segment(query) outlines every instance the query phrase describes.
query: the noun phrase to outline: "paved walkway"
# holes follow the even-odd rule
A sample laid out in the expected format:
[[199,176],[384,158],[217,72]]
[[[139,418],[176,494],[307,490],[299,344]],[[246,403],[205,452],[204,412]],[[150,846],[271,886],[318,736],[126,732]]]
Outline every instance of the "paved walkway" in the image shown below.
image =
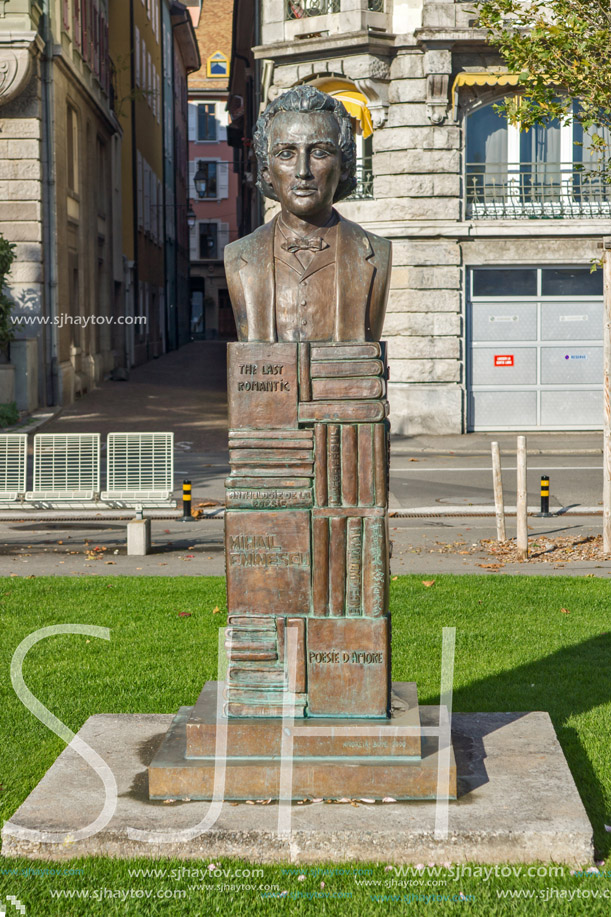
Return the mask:
[[110,432],[174,432],[177,449],[214,455],[227,453],[226,344],[219,342],[192,342],[184,347],[133,369],[125,382],[107,381],[63,411],[58,418],[45,426],[45,432],[54,433],[100,432],[103,436]]
[[[225,343],[196,342],[133,370],[127,382],[106,382],[71,406],[45,427],[45,432],[100,432],[103,436],[112,431],[173,431],[175,435],[175,468],[177,485],[184,476],[194,481],[194,504],[223,502],[223,479],[228,471]],[[18,519],[0,525],[0,575],[224,575],[223,519],[184,522],[153,520],[154,552],[146,558],[127,557],[125,523],[96,521],[70,524]],[[495,537],[494,518],[455,518],[443,516],[432,519],[391,519],[392,537],[395,544],[392,573],[439,574],[443,572],[468,573],[496,573],[485,548],[473,549],[481,540]],[[497,439],[505,456],[515,451],[517,433],[398,437],[393,438],[393,456],[398,457],[397,469],[412,456],[490,455],[490,441]],[[600,455],[602,440],[600,433],[563,433],[528,433],[528,449],[532,455]],[[610,576],[611,562],[577,560],[564,565],[549,563],[506,564],[501,572],[537,575],[564,574]],[[600,533],[601,518],[560,518],[549,520],[530,518],[531,535],[547,533],[588,537]],[[508,520],[508,536],[514,535],[515,520]]]

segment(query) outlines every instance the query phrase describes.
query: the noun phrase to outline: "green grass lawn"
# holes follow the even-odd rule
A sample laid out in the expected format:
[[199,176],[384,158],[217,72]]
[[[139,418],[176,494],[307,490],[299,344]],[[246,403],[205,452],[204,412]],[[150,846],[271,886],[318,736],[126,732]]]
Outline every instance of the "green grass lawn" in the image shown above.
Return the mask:
[[[600,858],[608,858],[611,836],[603,827],[611,821],[611,611],[608,583],[596,578],[438,576],[433,587],[424,587],[421,577],[400,577],[392,583],[393,639],[393,679],[418,681],[421,703],[437,703],[443,626],[457,627],[454,709],[458,711],[549,711],[591,821]],[[20,704],[10,685],[9,666],[14,649],[29,633],[52,624],[83,623],[111,628],[111,642],[82,636],[55,636],[36,645],[25,660],[24,676],[31,691],[75,732],[94,713],[175,713],[179,706],[194,702],[204,681],[215,677],[218,628],[226,621],[224,582],[221,578],[54,578],[0,579],[0,702],[2,711],[0,753],[0,817],[8,820],[60,753],[64,745]],[[6,895],[15,895],[27,906],[27,915],[192,914],[308,913],[335,914],[445,913],[457,909],[479,914],[608,913],[610,901],[592,896],[606,891],[611,898],[611,878],[600,876],[529,877],[456,877],[444,871],[435,887],[406,884],[413,880],[373,864],[369,876],[334,867],[324,876],[305,866],[301,882],[294,871],[268,866],[258,878],[208,877],[217,890],[198,889],[202,881],[170,870],[207,867],[207,862],[83,860],[66,865],[0,859],[0,912]],[[132,894],[187,892],[183,899],[110,898],[102,889]],[[76,875],[19,875],[21,869],[79,869]],[[496,892],[514,890],[541,895],[538,899],[500,900]],[[462,892],[468,900],[406,899],[406,895],[455,896]],[[167,869],[166,876],[133,876],[130,869]],[[89,894],[89,898],[56,899],[51,893],[66,890]],[[286,896],[265,898],[258,885],[276,886]],[[223,892],[222,884],[251,884],[255,888]],[[253,866],[226,861],[220,866],[230,871]],[[356,883],[362,879],[382,882],[376,887]],[[7,915],[19,913],[7,903]]]

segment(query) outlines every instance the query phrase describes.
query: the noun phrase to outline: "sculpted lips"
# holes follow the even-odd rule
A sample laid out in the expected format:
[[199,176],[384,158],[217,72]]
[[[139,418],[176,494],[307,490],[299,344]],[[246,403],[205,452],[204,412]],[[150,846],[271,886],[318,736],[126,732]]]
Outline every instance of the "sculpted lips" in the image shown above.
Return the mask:
[[299,196],[303,196],[311,194],[316,193],[317,189],[316,186],[308,185],[294,185],[290,188],[292,192]]

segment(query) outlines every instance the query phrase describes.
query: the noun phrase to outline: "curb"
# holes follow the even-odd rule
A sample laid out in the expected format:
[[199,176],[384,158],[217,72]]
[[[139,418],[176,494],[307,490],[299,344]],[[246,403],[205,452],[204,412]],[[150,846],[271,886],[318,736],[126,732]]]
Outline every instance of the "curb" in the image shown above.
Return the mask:
[[59,417],[63,410],[63,406],[57,406],[44,413],[36,413],[29,415],[17,424],[2,429],[1,433],[25,433],[29,434],[38,432],[46,425]]
[[[389,508],[389,518],[405,518],[427,516],[443,517],[450,516],[477,516],[494,518],[496,514],[494,507],[483,505],[482,506],[450,507],[442,510],[439,506],[430,506],[406,508]],[[601,506],[591,507],[584,506],[582,507],[563,507],[550,512],[549,518],[562,518],[566,516],[580,516],[584,515],[593,516],[602,516],[603,510]],[[527,510],[528,516],[540,516],[540,506],[528,506]],[[505,506],[505,516],[517,516],[517,508],[514,506]]]

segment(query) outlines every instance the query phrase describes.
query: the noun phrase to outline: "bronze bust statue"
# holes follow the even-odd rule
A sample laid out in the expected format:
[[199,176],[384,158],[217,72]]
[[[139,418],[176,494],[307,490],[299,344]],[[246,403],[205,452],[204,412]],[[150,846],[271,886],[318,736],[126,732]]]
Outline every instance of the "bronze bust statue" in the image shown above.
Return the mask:
[[332,204],[347,197],[355,188],[356,153],[349,115],[341,102],[305,84],[287,92],[273,101],[259,118],[254,137],[259,173],[258,186],[264,195],[281,203],[281,212],[273,220],[225,248],[226,275],[240,342],[350,342],[379,341],[383,326],[390,275],[391,244],[341,216]]

